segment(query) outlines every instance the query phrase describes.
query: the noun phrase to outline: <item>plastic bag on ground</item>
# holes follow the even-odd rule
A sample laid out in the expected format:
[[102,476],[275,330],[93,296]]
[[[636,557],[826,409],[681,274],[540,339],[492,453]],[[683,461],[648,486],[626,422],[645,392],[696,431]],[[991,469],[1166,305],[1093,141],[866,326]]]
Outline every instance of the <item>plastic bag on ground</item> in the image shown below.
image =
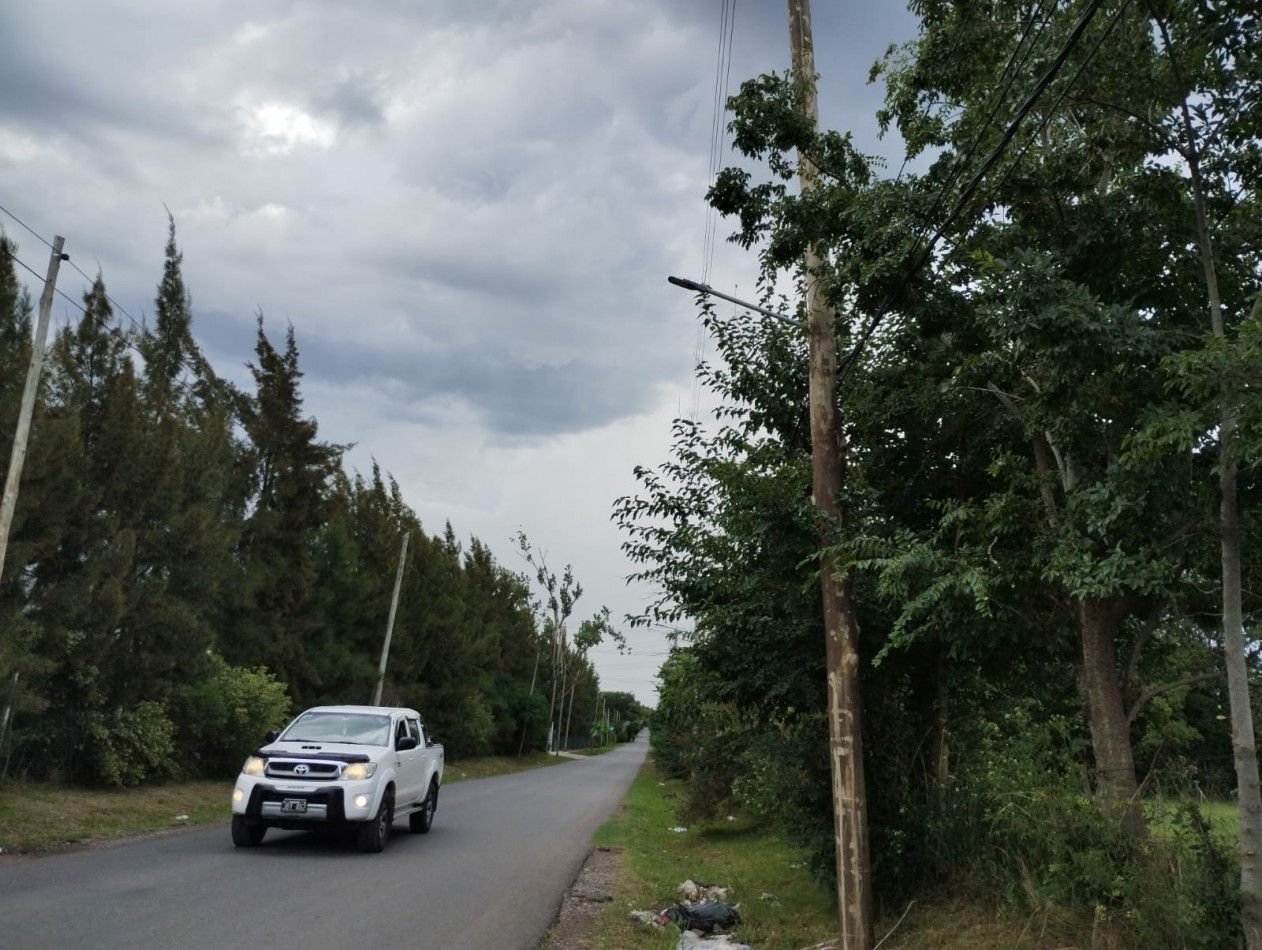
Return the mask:
[[686,930],[696,930],[706,934],[711,933],[717,928],[725,930],[741,923],[742,919],[735,906],[722,902],[711,902],[685,906],[676,906],[664,910],[661,915],[663,922],[673,921]]
[[691,930],[687,930],[682,933],[675,950],[754,950],[749,945],[733,942],[728,935],[700,936]]

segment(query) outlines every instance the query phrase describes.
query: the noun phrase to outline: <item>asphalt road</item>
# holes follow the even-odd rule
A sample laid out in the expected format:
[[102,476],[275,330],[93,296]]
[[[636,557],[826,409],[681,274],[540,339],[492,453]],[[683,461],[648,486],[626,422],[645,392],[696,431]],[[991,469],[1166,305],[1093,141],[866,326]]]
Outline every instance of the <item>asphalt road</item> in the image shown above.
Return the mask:
[[602,755],[520,773],[444,786],[433,829],[428,835],[409,835],[405,821],[398,822],[383,854],[362,854],[350,842],[313,833],[271,831],[257,849],[234,849],[226,824],[12,862],[0,867],[0,946],[6,950],[64,950],[240,948],[326,950],[405,948],[427,950],[533,950],[554,919],[564,893],[583,863],[594,831],[610,817],[645,758],[648,744],[643,739]]

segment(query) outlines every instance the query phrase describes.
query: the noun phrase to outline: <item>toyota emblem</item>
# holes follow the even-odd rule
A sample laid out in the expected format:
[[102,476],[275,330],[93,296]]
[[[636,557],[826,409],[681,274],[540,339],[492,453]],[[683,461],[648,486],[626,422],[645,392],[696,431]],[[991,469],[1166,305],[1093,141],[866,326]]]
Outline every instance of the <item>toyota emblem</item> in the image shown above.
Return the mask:
[[300,775],[306,775],[310,770],[308,765],[304,764],[298,764],[293,769],[294,773]]

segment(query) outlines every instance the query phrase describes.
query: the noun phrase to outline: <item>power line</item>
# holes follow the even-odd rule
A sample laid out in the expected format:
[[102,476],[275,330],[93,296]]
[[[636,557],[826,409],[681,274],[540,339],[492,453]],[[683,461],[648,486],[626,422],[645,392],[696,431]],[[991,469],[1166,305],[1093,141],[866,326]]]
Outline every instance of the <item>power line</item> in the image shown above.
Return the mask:
[[0,211],[9,216],[22,227],[51,249],[53,245],[14,214],[2,205],[0,205]]
[[[96,326],[104,332],[113,336],[126,347],[144,359],[144,353],[126,334],[121,326],[113,326],[93,317]],[[54,288],[54,292],[75,308],[85,317],[90,316],[87,308],[59,288]],[[7,257],[35,277],[38,281],[43,282],[45,278],[14,254],[10,253]],[[189,379],[181,379],[174,389],[178,393],[187,394],[193,385]],[[179,366],[191,373],[196,372],[181,359]]]
[[[138,321],[107,292],[103,291],[105,298],[113,308],[126,316],[135,332],[142,337],[147,338],[151,335],[147,327]],[[110,327],[98,320],[96,324],[101,330],[112,333],[126,346],[143,359],[145,358],[143,351],[126,337],[121,327]],[[0,210],[15,221],[36,238],[52,249],[52,244],[41,235],[1,204]],[[86,316],[87,309],[59,288],[55,288],[55,292]],[[66,261],[94,287],[97,279],[89,276],[70,257],[64,257]],[[176,365],[182,370],[196,377],[198,369],[184,359],[180,359]],[[44,278],[13,254],[11,258],[42,282]],[[176,388],[180,393],[187,393],[193,383],[184,378]]]
[[[1034,24],[1039,18],[1045,0],[1041,0],[1030,16],[996,84],[996,89],[983,125],[977,132],[966,153],[956,161],[936,200],[927,215],[928,220],[933,220],[966,167],[970,164],[999,113],[1000,108],[1004,105],[1020,71],[1024,67],[1050,22],[1056,7],[1056,0],[1052,0],[1042,18],[1042,22],[1037,36],[1031,36]],[[913,258],[917,252],[918,247],[913,249]],[[917,245],[924,239],[918,236]]]
[[[717,44],[709,157],[707,173],[707,191],[712,187],[722,161],[724,141],[724,120],[729,89],[731,68],[731,53],[734,34],[735,12],[735,0],[721,0],[719,35]],[[717,213],[708,201],[704,228],[701,266],[703,281],[707,281],[712,268],[717,228]],[[704,323],[698,322],[693,362],[699,367],[705,357],[707,335]],[[694,420],[699,416],[702,385],[698,374],[694,372],[692,391],[691,415]]]
[[[981,185],[985,177],[998,162],[1025,119],[1043,93],[1059,73],[1069,55],[1080,40],[1102,4],[1102,0],[1091,0],[1083,14],[1053,61],[1023,102],[994,149],[961,193],[950,213],[921,249],[913,252],[894,289],[888,292],[874,315],[868,322],[851,352],[839,368],[837,380],[840,384],[885,316],[897,301],[916,272],[927,263],[937,243],[955,220],[969,204]],[[1104,31],[1105,38],[1129,5],[1131,0],[1123,0]],[[1091,57],[1103,42],[1103,38],[1092,51]]]
[[[52,245],[40,234],[20,219],[7,208],[0,204],[0,211],[7,215],[20,225],[27,231],[51,249]],[[113,307],[127,317],[137,331],[144,332],[143,325],[138,321],[120,304],[106,292],[105,296]],[[74,260],[67,256],[66,262],[90,283],[95,283],[95,279],[82,270]]]

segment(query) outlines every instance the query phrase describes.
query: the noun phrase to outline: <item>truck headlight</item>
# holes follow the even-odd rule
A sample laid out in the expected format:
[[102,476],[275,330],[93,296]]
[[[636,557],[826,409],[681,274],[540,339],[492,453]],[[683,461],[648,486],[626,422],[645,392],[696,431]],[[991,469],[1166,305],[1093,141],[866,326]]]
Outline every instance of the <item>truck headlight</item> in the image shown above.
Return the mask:
[[348,765],[343,773],[342,778],[349,781],[356,781],[366,779],[372,777],[376,769],[376,763],[364,763],[356,762]]
[[243,774],[254,776],[262,775],[264,771],[265,761],[263,758],[256,756],[249,756],[246,760],[242,768]]

